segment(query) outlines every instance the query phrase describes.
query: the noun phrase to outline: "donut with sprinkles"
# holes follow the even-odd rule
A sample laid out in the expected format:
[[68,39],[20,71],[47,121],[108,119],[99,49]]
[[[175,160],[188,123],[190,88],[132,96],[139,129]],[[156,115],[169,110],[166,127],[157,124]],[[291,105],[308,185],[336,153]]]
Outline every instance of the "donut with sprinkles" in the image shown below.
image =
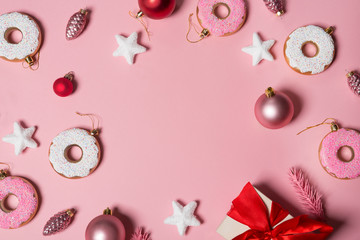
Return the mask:
[[[72,128],[64,131],[58,134],[53,140],[50,146],[49,153],[49,159],[52,166],[55,171],[62,176],[68,178],[80,178],[85,177],[92,173],[96,168],[100,161],[100,147],[96,137],[86,130],[78,128]],[[74,160],[69,157],[69,151],[72,146],[76,146],[80,148],[82,152],[82,157],[78,160]]]
[[[12,12],[10,13],[2,14],[0,17],[0,57],[6,60],[13,61],[23,61],[34,56],[39,51],[42,39],[40,28],[33,18],[28,15],[22,13],[16,12]],[[9,37],[10,33],[15,30],[19,30],[22,34],[22,40],[18,43],[13,43],[9,42]]]
[[[320,145],[319,150],[319,156],[320,162],[324,169],[331,175],[337,178],[342,179],[352,179],[356,178],[360,176],[360,133],[354,130],[341,128],[332,132],[325,136]],[[346,147],[350,149],[352,153],[351,158],[346,161],[339,157],[339,152],[342,147]]]
[[[34,187],[26,180],[20,177],[8,176],[1,180],[0,181],[0,228],[7,229],[15,229],[20,227],[28,223],[35,215],[37,211],[39,202],[37,193]],[[18,203],[17,207],[13,210],[7,209],[5,202],[8,196],[13,195],[18,199]]]
[[[311,75],[320,73],[327,69],[333,61],[335,52],[335,48],[333,38],[330,36],[334,29],[330,27],[325,30],[320,27],[312,25],[301,27],[292,32],[288,37],[284,45],[284,55],[287,62],[290,67],[294,70],[302,74],[306,74]],[[316,46],[317,51],[314,56],[306,56],[303,51],[303,47],[308,43],[310,43]]]
[[[197,8],[197,17],[200,24],[203,28],[208,30],[211,35],[218,36],[225,36],[230,35],[238,31],[243,25],[246,19],[246,8],[244,0],[199,0]],[[227,16],[220,18],[215,12],[217,8],[222,5],[227,8],[228,12]]]

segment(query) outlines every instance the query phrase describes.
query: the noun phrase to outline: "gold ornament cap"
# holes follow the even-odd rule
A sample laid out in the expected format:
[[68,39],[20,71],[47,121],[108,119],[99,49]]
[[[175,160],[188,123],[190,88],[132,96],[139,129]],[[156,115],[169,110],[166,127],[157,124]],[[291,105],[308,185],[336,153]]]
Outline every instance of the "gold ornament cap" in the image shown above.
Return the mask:
[[326,34],[327,33],[331,35],[334,31],[336,29],[332,26],[331,26],[325,29]]
[[91,135],[94,136],[98,136],[99,134],[99,130],[98,129],[94,129],[91,131]]
[[112,210],[110,208],[106,208],[103,212],[104,215],[112,215]]
[[88,13],[89,12],[85,9],[80,9],[80,11],[79,12],[84,15],[87,15]]
[[348,72],[346,75],[346,77],[352,77],[354,74],[354,72],[350,71],[352,72]]
[[73,209],[70,209],[66,210],[66,213],[71,217],[73,217],[75,213],[75,209],[71,208]]
[[283,15],[285,12],[284,10],[281,10],[277,12],[276,15],[279,16]]
[[6,170],[2,169],[0,171],[0,180],[2,180],[7,177],[7,173]]
[[140,10],[139,10],[136,15],[136,18],[140,18],[144,16],[144,13]]
[[267,98],[271,98],[271,97],[275,96],[275,92],[273,88],[272,87],[268,87],[265,91],[265,94]]
[[334,132],[338,130],[339,128],[338,124],[336,122],[332,122],[331,125],[331,132]]
[[73,80],[74,76],[74,72],[72,71],[69,72],[63,77],[69,79],[71,82]]
[[33,57],[31,56],[27,56],[25,59],[26,63],[30,64],[29,65],[29,66],[33,66],[35,62]]

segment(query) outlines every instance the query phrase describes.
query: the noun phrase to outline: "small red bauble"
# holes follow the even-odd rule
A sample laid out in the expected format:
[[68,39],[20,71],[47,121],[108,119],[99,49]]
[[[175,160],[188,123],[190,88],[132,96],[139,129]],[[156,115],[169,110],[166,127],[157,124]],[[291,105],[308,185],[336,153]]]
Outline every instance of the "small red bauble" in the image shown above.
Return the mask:
[[53,85],[53,89],[56,94],[61,97],[65,97],[70,95],[73,91],[73,82],[72,84],[73,75],[72,73],[68,73],[63,77],[56,80]]
[[171,15],[175,8],[176,4],[176,0],[138,0],[138,3],[141,10],[140,11],[148,17],[154,19],[162,19],[167,17]]
[[283,93],[278,91],[275,93],[273,89],[270,87],[266,89],[265,94],[261,95],[258,99],[255,105],[255,114],[256,118],[260,124],[267,128],[274,129],[282,128],[286,125],[291,121],[294,114],[294,106],[291,100],[288,96]]

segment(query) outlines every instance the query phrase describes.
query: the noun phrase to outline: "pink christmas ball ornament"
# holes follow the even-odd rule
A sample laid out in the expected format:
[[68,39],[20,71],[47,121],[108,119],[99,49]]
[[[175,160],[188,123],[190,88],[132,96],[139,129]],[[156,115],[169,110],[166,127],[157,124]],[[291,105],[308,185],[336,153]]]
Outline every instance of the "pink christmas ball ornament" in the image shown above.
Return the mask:
[[112,214],[111,210],[108,208],[104,210],[104,214],[99,216],[95,218],[88,224],[85,235],[85,240],[125,240],[125,229],[123,224],[119,219],[114,216],[110,215]]
[[292,120],[294,113],[294,106],[290,98],[285,94],[279,91],[275,91],[270,87],[265,90],[265,94],[261,95],[256,102],[255,107],[255,116],[258,122],[265,127],[271,129],[276,129],[281,128],[288,124]]

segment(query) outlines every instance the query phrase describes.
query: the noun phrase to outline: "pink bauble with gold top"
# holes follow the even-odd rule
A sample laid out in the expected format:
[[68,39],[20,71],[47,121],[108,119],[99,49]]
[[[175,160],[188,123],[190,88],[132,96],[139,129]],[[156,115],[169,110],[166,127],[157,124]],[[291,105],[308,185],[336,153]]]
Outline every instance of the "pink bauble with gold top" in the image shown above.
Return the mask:
[[258,122],[265,127],[271,129],[275,129],[282,128],[290,122],[293,117],[294,113],[294,106],[290,98],[285,94],[281,92],[277,91],[275,92],[270,86],[265,92],[265,94],[261,95],[258,99],[255,105],[255,115]]
[[111,215],[111,211],[108,207],[105,211],[104,209],[104,214],[99,216],[95,218],[88,224],[85,235],[85,240],[125,240],[125,230],[124,226],[120,220],[114,216]]

